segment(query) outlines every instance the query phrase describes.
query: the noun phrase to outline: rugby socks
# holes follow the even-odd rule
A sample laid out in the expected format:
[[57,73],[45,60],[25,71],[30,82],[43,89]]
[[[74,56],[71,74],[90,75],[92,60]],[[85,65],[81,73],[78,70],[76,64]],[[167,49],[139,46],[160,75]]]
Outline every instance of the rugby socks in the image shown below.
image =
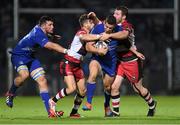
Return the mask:
[[57,103],[58,100],[65,97],[66,96],[67,96],[66,88],[61,89],[58,93],[57,93],[55,97],[54,96],[52,100]]
[[115,95],[117,96],[111,96],[112,98],[112,103],[113,111],[117,112],[118,113],[119,113],[119,109],[120,101],[120,95]]
[[96,83],[87,83],[87,90],[86,94],[87,98],[87,102],[91,104],[92,103],[92,99],[96,88]]
[[49,109],[50,109],[48,101],[49,101],[50,97],[48,92],[47,91],[44,91],[40,92],[40,95],[43,101],[45,106],[48,113],[49,115]]
[[110,100],[111,96],[109,92],[105,90],[104,93],[105,98],[104,102],[104,106],[105,108],[110,106]]
[[143,95],[140,96],[148,103],[149,107],[149,109],[153,109],[155,106],[155,102],[152,98],[150,93],[149,90],[145,96],[141,96]]
[[15,85],[15,83],[14,81],[8,93],[9,94],[10,94],[14,95],[16,91],[19,87]]
[[76,114],[81,104],[83,99],[84,99],[84,96],[79,95],[81,94],[76,94],[75,98],[74,99],[74,103],[73,108],[71,112],[71,114]]

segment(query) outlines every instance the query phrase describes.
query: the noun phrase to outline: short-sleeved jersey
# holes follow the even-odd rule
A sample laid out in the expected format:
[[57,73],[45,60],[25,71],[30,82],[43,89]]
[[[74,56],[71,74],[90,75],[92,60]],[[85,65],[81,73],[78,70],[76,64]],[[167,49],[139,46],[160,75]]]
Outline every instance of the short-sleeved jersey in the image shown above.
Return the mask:
[[36,25],[27,35],[22,38],[12,51],[11,53],[15,55],[18,55],[27,57],[32,58],[33,55],[35,51],[35,48],[40,47],[44,47],[44,45],[48,42],[48,38],[44,32],[42,30],[39,25]]
[[75,59],[79,60],[84,56],[85,56],[87,52],[85,48],[85,42],[81,40],[80,41],[80,36],[84,34],[88,34],[87,33],[84,29],[79,29],[81,30],[77,31],[76,35],[74,37],[72,42],[70,46],[70,50],[69,48],[67,55],[65,55],[65,57],[70,56]]
[[[117,56],[116,49],[119,41],[118,41],[114,39],[109,39],[108,46],[108,51],[106,55],[102,56],[95,54],[93,54],[93,58],[97,60],[101,65],[102,69],[103,69],[103,66],[105,70],[103,71],[106,72],[108,75],[113,76],[115,75],[115,72],[117,60]],[[91,32],[93,34],[100,34],[104,32],[105,32],[104,26],[103,22],[102,24],[99,24],[95,26]],[[114,32],[122,31],[122,27],[117,25],[113,31]]]
[[129,35],[127,39],[121,40],[122,41],[117,44],[119,44],[118,47],[117,51],[118,53],[118,58],[121,60],[126,60],[126,58],[132,58],[132,59],[136,58],[136,57],[133,52],[132,52],[128,49],[132,46],[136,46],[134,45],[135,43],[135,39],[134,30],[132,24],[131,24],[125,20],[122,24],[119,24],[122,26],[123,30],[127,30],[129,33]]

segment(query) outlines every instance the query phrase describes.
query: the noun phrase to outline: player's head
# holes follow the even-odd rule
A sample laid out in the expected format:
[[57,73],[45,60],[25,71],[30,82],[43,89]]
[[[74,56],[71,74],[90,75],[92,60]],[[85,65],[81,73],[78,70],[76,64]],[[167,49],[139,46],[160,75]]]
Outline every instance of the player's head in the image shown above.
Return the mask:
[[45,33],[53,33],[54,26],[53,23],[53,19],[51,17],[47,16],[42,16],[39,20],[39,25],[43,30]]
[[82,14],[79,19],[79,23],[81,27],[85,28],[90,31],[94,26],[94,24],[92,20],[92,19],[89,18],[87,14]]
[[116,7],[115,11],[114,9],[114,14],[113,14],[116,19],[117,23],[120,23],[127,18],[128,14],[128,8],[125,6],[118,6],[120,7]]
[[116,22],[116,18],[112,15],[110,15],[106,17],[104,24],[105,32],[107,33],[111,33],[116,25],[117,23]]

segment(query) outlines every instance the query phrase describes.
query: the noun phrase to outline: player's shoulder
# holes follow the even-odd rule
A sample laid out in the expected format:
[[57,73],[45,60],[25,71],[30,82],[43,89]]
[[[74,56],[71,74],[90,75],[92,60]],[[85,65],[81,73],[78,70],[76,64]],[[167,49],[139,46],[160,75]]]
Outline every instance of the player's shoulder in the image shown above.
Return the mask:
[[104,24],[102,23],[100,24],[95,25],[91,32],[93,34],[98,34],[104,32]]
[[99,29],[104,28],[104,24],[102,23],[98,24],[93,27]]
[[114,32],[122,31],[123,29],[122,25],[116,25],[114,29]]
[[35,25],[33,29],[32,29],[30,33],[32,36],[36,36],[44,34],[44,33],[40,27],[41,26],[37,25],[36,26]]
[[79,29],[76,33],[76,35],[87,34],[87,33],[88,32],[83,29]]
[[35,25],[33,29],[31,29],[35,32],[40,32],[41,30],[41,29],[39,25]]
[[125,20],[122,24],[123,27],[133,28],[133,26],[129,21]]

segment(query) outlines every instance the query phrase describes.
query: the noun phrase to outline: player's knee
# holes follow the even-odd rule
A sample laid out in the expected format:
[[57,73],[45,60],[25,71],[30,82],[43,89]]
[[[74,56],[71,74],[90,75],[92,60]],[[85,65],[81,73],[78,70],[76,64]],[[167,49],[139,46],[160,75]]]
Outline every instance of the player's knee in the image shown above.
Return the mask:
[[23,71],[25,72],[21,72],[21,74],[19,74],[20,77],[23,81],[29,77],[29,72],[27,71]]
[[42,76],[40,77],[39,77],[37,81],[40,89],[41,91],[41,89],[46,90],[48,89],[47,83],[47,79],[43,76]]
[[111,84],[108,83],[110,82],[104,81],[103,86],[104,84],[104,88],[106,91],[110,91],[111,89]]
[[109,85],[105,85],[104,88],[106,91],[111,91],[111,86]]
[[43,76],[42,76],[38,78],[38,82],[42,84],[46,84],[47,82],[46,78]]
[[111,87],[111,91],[116,92],[116,93],[119,92],[119,87],[115,84],[114,83]]

